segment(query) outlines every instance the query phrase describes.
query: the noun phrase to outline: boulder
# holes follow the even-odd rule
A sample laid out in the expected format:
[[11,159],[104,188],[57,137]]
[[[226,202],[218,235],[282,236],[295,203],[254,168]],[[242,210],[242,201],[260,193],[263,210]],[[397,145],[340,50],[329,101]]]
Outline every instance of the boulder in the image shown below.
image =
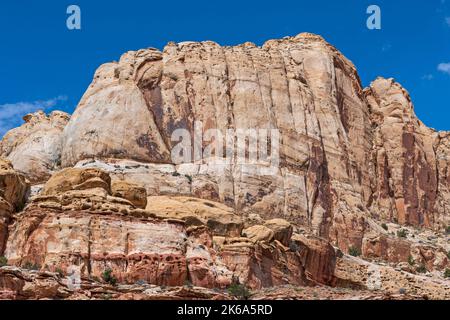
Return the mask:
[[72,190],[83,190],[95,188],[100,188],[106,190],[110,195],[111,191],[111,180],[108,174],[101,170],[93,169],[66,168],[56,173],[48,180],[43,189],[42,194],[45,195],[51,195],[63,193]]
[[260,225],[256,225],[254,226],[253,226],[243,230],[242,234],[246,237],[255,242],[261,242],[259,241],[269,242],[273,240],[274,238],[274,232],[270,229],[264,226]]
[[180,219],[191,225],[205,225],[212,231],[214,235],[221,236],[239,236],[243,228],[243,223],[241,218],[233,212],[234,210],[222,204],[206,200],[190,197],[182,197],[155,196],[148,198],[146,210],[160,217],[169,218]]
[[287,221],[283,219],[272,219],[265,222],[264,226],[269,229],[273,231],[274,237],[274,239],[279,241],[284,245],[288,247],[293,233],[293,228],[292,224]]
[[111,188],[112,195],[118,197],[126,199],[130,201],[135,207],[145,209],[147,204],[147,193],[145,188],[136,185],[125,181],[113,181]]

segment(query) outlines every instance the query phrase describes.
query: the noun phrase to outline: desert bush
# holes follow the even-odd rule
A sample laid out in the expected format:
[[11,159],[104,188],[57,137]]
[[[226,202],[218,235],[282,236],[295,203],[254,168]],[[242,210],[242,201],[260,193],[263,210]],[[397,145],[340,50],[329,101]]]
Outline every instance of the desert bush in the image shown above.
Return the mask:
[[349,254],[352,256],[357,257],[361,255],[361,253],[358,248],[357,248],[353,246],[349,248]]
[[422,264],[416,268],[416,272],[419,273],[426,273],[427,271],[426,266],[423,264]]
[[444,277],[446,278],[450,278],[450,269],[448,268],[447,268],[444,273]]
[[102,273],[102,278],[105,282],[110,284],[114,286],[117,284],[117,280],[112,273],[112,270],[109,268]]
[[403,229],[397,231],[397,236],[400,238],[406,238],[408,233],[407,230]]
[[0,267],[6,266],[8,262],[7,258],[3,256],[1,256],[0,259]]
[[248,299],[250,296],[250,292],[247,287],[241,284],[233,284],[229,286],[228,289],[229,294],[239,299],[244,300],[248,300]]
[[41,269],[41,266],[39,264],[30,262],[28,261],[26,261],[23,266],[24,269],[30,270],[37,271]]

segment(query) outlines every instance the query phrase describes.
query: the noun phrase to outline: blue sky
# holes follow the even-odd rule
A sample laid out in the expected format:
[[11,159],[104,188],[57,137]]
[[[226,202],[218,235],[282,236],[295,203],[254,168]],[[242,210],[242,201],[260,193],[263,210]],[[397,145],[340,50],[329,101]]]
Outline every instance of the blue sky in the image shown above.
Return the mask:
[[[267,1],[149,1],[86,1],[82,0],[64,1],[41,0],[37,1],[1,1],[0,6],[0,136],[9,128],[19,125],[24,114],[43,107],[47,111],[58,109],[72,112],[91,81],[94,71],[102,63],[118,59],[126,51],[149,47],[163,48],[168,41],[213,40],[223,45],[232,45],[250,41],[260,45],[266,40],[307,31],[319,34],[339,49],[356,65],[365,86],[378,76],[393,77],[405,86],[413,97],[417,114],[427,125],[440,130],[450,130],[450,0],[391,0],[387,1],[343,0],[337,1],[323,0]],[[72,4],[79,5],[82,13],[82,30],[71,31],[66,28],[66,8]],[[381,7],[382,13],[382,30],[368,30],[366,26],[366,8],[373,3]]]

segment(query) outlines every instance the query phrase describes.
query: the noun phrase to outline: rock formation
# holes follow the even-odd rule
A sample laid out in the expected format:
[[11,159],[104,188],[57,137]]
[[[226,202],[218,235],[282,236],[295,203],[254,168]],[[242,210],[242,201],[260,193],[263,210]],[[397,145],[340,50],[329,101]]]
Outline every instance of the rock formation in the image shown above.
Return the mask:
[[34,183],[45,182],[56,170],[60,169],[61,161],[63,130],[69,119],[69,115],[60,111],[55,111],[48,115],[41,111],[24,116],[25,123],[20,127],[12,130],[7,133],[0,144],[0,156],[11,161],[15,169],[25,174],[30,181]]
[[14,213],[21,210],[25,203],[25,198],[29,189],[28,183],[23,175],[14,171],[10,162],[0,159],[0,257],[3,254],[8,236],[8,227],[13,217]]
[[[41,113],[26,116],[24,125],[7,133],[0,144],[1,155],[11,161],[18,173],[7,163],[5,169],[14,179],[5,184],[0,225],[0,250],[11,266],[0,269],[0,296],[17,298],[72,297],[93,298],[86,286],[131,285],[141,282],[156,286],[189,287],[188,291],[171,291],[174,297],[190,294],[191,287],[225,289],[233,285],[244,285],[251,289],[281,288],[277,293],[262,290],[269,298],[293,293],[286,285],[326,288],[344,287],[353,290],[354,296],[368,297],[367,290],[386,298],[403,292],[401,297],[449,299],[450,245],[448,234],[450,223],[450,134],[426,127],[415,115],[410,97],[406,90],[392,79],[377,78],[368,88],[363,88],[354,65],[336,49],[317,35],[305,33],[297,36],[268,41],[261,47],[248,43],[233,47],[222,47],[213,42],[169,43],[162,52],[152,48],[127,52],[119,61],[101,66],[72,116],[57,111],[48,116]],[[216,150],[213,158],[194,158],[209,148],[207,139],[201,140],[199,150],[193,144],[190,152],[194,159],[187,164],[174,161],[172,155],[178,143],[172,136],[179,129],[185,129],[195,140],[212,129],[236,134],[240,130],[279,130],[279,165],[268,175],[268,162],[241,163],[237,157],[221,163],[229,153]],[[146,286],[125,296],[113,291],[116,298],[148,298]],[[62,282],[65,276],[85,285],[84,291]],[[52,288],[48,293],[38,293],[42,280]],[[23,292],[25,283],[37,292]],[[24,174],[33,185],[30,194]],[[16,197],[11,200],[11,187]]]

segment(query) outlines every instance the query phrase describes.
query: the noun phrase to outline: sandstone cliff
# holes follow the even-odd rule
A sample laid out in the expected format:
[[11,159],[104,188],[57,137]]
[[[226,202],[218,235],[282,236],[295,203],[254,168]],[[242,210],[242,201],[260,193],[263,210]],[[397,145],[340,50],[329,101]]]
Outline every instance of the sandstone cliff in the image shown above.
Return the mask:
[[[284,285],[345,287],[395,294],[401,291],[434,298],[450,298],[450,286],[446,272],[450,267],[448,228],[450,224],[450,134],[429,129],[417,118],[408,92],[392,79],[377,78],[368,88],[362,88],[355,66],[335,48],[315,34],[301,34],[295,37],[267,41],[262,47],[247,43],[234,47],[222,47],[213,42],[169,43],[162,51],[147,49],[125,53],[119,61],[101,66],[72,116],[57,112],[47,116],[41,113],[26,116],[24,125],[7,133],[0,144],[1,154],[15,166],[20,198],[25,197],[25,175],[34,187],[26,207],[3,209],[3,239],[0,250],[10,264],[23,267],[32,265],[43,271],[77,275],[82,279],[100,279],[107,269],[121,283],[145,282],[156,285],[182,286],[187,282],[199,287],[224,289],[237,282],[254,289]],[[271,174],[261,173],[266,163],[252,163],[252,170],[244,169],[237,159],[220,166],[215,162],[226,154],[182,164],[175,163],[170,155],[176,144],[171,138],[175,129],[186,129],[194,138],[198,133],[197,122],[202,122],[201,134],[209,130],[277,129],[280,134],[279,165]],[[21,297],[10,281],[5,281],[5,293]],[[24,200],[5,198],[11,206]],[[15,271],[3,273],[9,277],[20,274]]]

